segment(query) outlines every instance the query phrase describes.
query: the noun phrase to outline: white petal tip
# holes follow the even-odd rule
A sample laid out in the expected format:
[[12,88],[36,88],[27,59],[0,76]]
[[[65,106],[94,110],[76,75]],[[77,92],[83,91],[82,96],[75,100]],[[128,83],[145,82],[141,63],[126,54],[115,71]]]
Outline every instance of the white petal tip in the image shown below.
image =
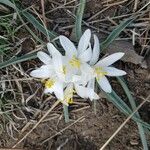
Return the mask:
[[90,37],[91,37],[91,31],[92,30],[89,29],[85,30],[84,34],[85,34]]
[[51,46],[52,44],[51,43],[47,43],[47,46]]
[[40,55],[42,55],[40,54],[44,52],[40,51],[38,53],[37,51],[37,56]]
[[112,90],[108,91],[105,91],[105,92],[110,94],[112,91]]
[[115,53],[121,56],[119,57],[122,57],[126,54],[122,52],[117,52],[119,53]]
[[59,38],[60,39],[64,38],[66,36],[60,35]]
[[112,89],[102,89],[105,93],[109,93],[109,95],[112,91]]
[[122,75],[126,75],[127,74],[124,70],[122,74]]
[[30,76],[37,78],[38,74],[36,70],[34,70],[30,72]]
[[91,34],[91,31],[92,30],[88,29],[84,31],[88,33]]

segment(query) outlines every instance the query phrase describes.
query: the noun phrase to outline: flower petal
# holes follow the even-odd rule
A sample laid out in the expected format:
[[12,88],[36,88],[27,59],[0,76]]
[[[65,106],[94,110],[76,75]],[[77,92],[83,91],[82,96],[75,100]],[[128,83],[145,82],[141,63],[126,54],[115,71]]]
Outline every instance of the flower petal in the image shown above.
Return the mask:
[[66,37],[61,35],[60,37],[59,35],[59,38],[60,42],[66,53],[66,56],[70,58],[74,55],[77,56],[77,52],[76,48],[72,42]]
[[98,37],[95,35],[94,36],[94,42],[93,53],[90,61],[90,65],[93,65],[98,61],[100,53],[100,45]]
[[118,69],[114,67],[106,67],[103,69],[107,72],[107,76],[121,76],[126,75],[126,72],[122,70]]
[[78,95],[82,98],[88,98],[88,94],[89,90],[88,92],[87,89],[85,87],[77,85],[76,83],[75,85],[75,90]]
[[88,28],[83,34],[81,38],[80,39],[78,46],[78,51],[79,55],[83,53],[87,48],[89,44],[91,36],[91,32]]
[[52,60],[51,62],[51,57],[45,53],[41,51],[37,53],[37,57],[45,64],[51,64]]
[[53,88],[48,88],[44,89],[44,91],[45,95],[46,94],[50,93],[51,95],[54,91]]
[[94,71],[92,67],[86,63],[85,63],[83,64],[82,64],[80,68],[81,72],[81,83],[84,84],[85,84],[90,80],[95,77],[95,75]]
[[123,57],[124,53],[120,52],[116,53],[115,53],[108,56],[99,61],[95,66],[106,66],[106,67],[113,64],[113,63],[117,61],[121,58]]
[[95,93],[93,89],[82,86],[80,86],[76,84],[75,87],[75,89],[78,95],[83,98],[90,98],[90,100],[99,99],[99,96]]
[[61,54],[55,47],[52,43],[48,43],[47,46],[49,52],[52,56],[53,58],[53,55],[57,53],[57,55],[61,55]]
[[57,75],[61,80],[64,80],[65,75],[64,74],[63,69],[62,60],[60,56],[56,54],[53,56],[53,60],[52,58],[54,68]]
[[[95,79],[96,78],[92,79],[88,82],[87,87],[88,88],[90,88],[94,90],[92,91],[94,92],[95,84]],[[90,100],[93,101],[91,100],[98,99],[99,99],[97,94],[95,93],[92,93],[91,91],[91,93]],[[98,98],[96,98],[96,97],[97,97]]]
[[52,56],[52,62],[56,73],[58,77],[62,79],[63,80],[64,80],[63,67],[62,60],[62,56],[60,52],[52,45],[54,44],[48,43],[47,46],[49,51]]
[[30,75],[36,78],[49,78],[52,74],[53,71],[51,66],[49,65],[43,65],[43,66],[35,70],[31,71]]
[[63,82],[61,82],[57,81],[54,86],[54,93],[57,98],[57,99],[62,100],[64,100],[64,95],[63,86]]
[[94,89],[95,85],[95,78],[94,78],[90,80],[87,85],[88,88]]
[[88,49],[83,52],[83,53],[79,55],[79,59],[83,62],[87,62],[90,61],[90,60],[92,56],[92,50],[90,46]]
[[112,89],[112,88],[107,78],[105,76],[103,77],[98,80],[97,81],[100,86],[105,92],[110,93],[111,93]]

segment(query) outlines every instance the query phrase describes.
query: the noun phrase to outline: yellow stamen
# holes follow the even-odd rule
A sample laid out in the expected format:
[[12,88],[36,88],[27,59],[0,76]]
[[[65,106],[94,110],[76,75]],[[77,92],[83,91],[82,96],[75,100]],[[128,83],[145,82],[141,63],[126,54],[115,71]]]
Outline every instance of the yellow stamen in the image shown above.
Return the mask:
[[66,66],[63,66],[63,72],[66,76],[67,70]]
[[73,96],[74,90],[72,89],[68,89],[68,90],[65,94],[65,98],[64,96],[65,101],[69,104],[72,104],[73,102]]
[[55,81],[52,79],[50,79],[45,82],[45,86],[46,88],[50,88],[54,85]]
[[66,100],[68,104],[72,104],[73,102],[73,98],[68,98],[70,99],[66,99]]
[[104,72],[104,69],[101,67],[97,67],[96,69],[95,67],[95,72],[96,74],[98,79],[99,79],[108,74],[105,70]]
[[74,56],[73,56],[71,60],[70,59],[69,63],[72,67],[79,68],[80,68],[81,64],[80,60],[78,59]]

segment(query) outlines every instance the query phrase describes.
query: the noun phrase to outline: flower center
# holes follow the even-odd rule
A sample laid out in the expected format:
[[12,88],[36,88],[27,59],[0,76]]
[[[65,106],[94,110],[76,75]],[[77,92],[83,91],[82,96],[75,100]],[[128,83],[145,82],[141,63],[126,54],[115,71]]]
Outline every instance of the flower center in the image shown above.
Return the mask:
[[96,69],[95,67],[95,72],[97,76],[98,79],[99,77],[99,79],[108,74],[102,67],[97,67]]
[[69,63],[72,67],[79,68],[80,68],[81,64],[80,60],[78,59],[74,56],[73,56],[71,60],[70,59]]
[[52,79],[50,79],[45,82],[45,86],[46,88],[50,88],[54,85],[55,81]]

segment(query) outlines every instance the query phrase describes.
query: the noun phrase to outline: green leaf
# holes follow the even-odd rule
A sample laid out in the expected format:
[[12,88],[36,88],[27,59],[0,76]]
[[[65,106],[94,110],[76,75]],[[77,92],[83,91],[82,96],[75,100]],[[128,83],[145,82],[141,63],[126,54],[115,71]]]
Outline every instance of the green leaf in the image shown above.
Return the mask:
[[0,0],[0,3],[4,4],[14,9],[17,8],[15,6],[11,1],[7,0]]
[[77,40],[79,40],[82,34],[82,20],[85,7],[86,1],[87,0],[80,0],[80,5],[78,7],[76,17],[75,29],[76,33]]
[[[129,100],[130,104],[132,108],[132,110],[135,110],[136,108],[136,104],[134,98],[133,98],[129,89],[123,78],[124,77],[117,77],[117,78],[125,92]],[[138,127],[140,135],[140,136],[144,150],[148,150],[148,146],[146,138],[144,131],[144,129],[141,123],[137,122]],[[134,113],[137,114],[138,118],[140,118],[140,116],[138,112]]]
[[[132,112],[132,111],[124,101],[113,91],[113,92],[109,94],[107,92],[106,95],[107,99],[111,102],[122,112],[126,115],[129,116]],[[150,130],[150,124],[147,123],[143,121],[135,114],[134,115],[132,118],[133,120],[140,123],[146,128]]]
[[10,65],[13,65],[14,64],[23,62],[37,57],[36,53],[38,52],[35,52],[31,54],[27,54],[20,57],[17,57],[2,63],[0,63],[0,69],[1,69]]
[[110,34],[105,41],[101,43],[101,49],[102,51],[106,49],[119,35],[129,24],[131,24],[134,19],[133,18],[131,19],[131,18],[124,21],[115,28]]

